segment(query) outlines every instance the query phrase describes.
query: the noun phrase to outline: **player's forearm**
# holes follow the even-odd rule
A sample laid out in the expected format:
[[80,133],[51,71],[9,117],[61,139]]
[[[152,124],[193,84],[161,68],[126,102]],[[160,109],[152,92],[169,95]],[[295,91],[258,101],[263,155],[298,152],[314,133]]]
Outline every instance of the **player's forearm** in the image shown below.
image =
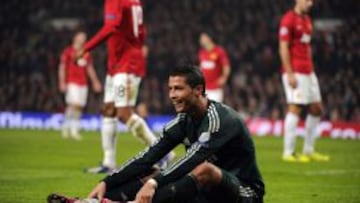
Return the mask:
[[312,50],[311,46],[309,49],[309,57],[311,60],[312,61],[313,61]]
[[85,52],[90,51],[97,46],[107,39],[116,29],[114,26],[110,25],[104,25],[101,29],[101,30],[97,32],[97,34],[90,39],[84,46],[84,50]]
[[286,73],[290,74],[293,73],[293,72],[290,60],[290,55],[289,48],[285,45],[280,44],[280,56],[283,68],[285,69]]
[[87,71],[87,73],[92,83],[99,83],[99,80],[96,73],[93,65],[89,65]]
[[66,73],[65,66],[62,62],[59,66],[58,75],[59,83],[65,83],[66,81],[66,76],[65,78]]
[[145,150],[141,153],[131,160],[120,169],[119,172],[115,173],[112,175],[105,178],[104,180],[105,184],[111,188],[117,185],[120,185],[127,181],[140,175],[145,171],[149,169],[158,161],[162,158],[174,148],[177,144],[172,142],[165,138],[162,139],[156,144],[149,148]]
[[228,79],[230,75],[231,70],[230,65],[225,65],[227,66],[224,66],[222,74],[223,80],[224,78],[224,82],[225,84]]
[[185,157],[179,160],[160,174],[154,178],[159,186],[160,187],[169,183],[175,181],[184,176],[190,172],[197,166],[205,161],[211,156],[212,152],[208,149],[205,149],[199,145],[189,150],[189,151],[185,156]]

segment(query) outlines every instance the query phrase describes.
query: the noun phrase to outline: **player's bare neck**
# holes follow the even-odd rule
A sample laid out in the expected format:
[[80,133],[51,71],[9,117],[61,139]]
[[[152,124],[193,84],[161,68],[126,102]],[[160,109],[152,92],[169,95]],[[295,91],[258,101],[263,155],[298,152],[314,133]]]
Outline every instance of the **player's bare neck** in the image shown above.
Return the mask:
[[205,97],[202,96],[199,100],[195,107],[194,108],[191,112],[190,114],[193,119],[200,120],[206,115],[207,110],[209,102],[209,100]]
[[212,43],[210,44],[208,44],[208,46],[206,48],[207,51],[210,51],[214,49],[215,45]]
[[294,12],[298,15],[301,16],[305,16],[306,14],[306,12],[303,12],[299,7],[295,6],[294,8]]
[[71,46],[76,50],[79,50],[81,46],[81,45],[75,43]]

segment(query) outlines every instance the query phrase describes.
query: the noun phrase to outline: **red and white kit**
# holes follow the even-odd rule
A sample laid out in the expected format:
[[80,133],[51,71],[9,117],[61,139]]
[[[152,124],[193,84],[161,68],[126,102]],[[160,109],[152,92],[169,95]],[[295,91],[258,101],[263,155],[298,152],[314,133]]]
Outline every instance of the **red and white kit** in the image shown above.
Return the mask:
[[145,74],[145,58],[142,52],[146,31],[143,19],[143,12],[141,2],[138,0],[105,0],[104,15],[104,25],[100,31],[84,46],[84,51],[89,51],[105,40],[106,40],[107,44],[108,61],[107,64],[107,75],[105,83],[105,92],[104,101],[105,103],[114,102],[116,107],[133,106],[135,105],[141,80],[141,79]]
[[198,56],[200,63],[200,67],[205,79],[206,83],[206,90],[207,96],[211,99],[218,101],[222,101],[223,95],[223,88],[219,86],[218,82],[222,74],[223,70],[224,67],[229,65],[229,60],[226,52],[225,49],[220,46],[216,46],[211,50],[209,51],[205,49],[200,49],[198,55]]
[[88,90],[87,68],[92,62],[92,56],[88,53],[86,54],[76,62],[74,61],[75,49],[71,46],[67,46],[64,50],[61,55],[61,61],[65,66],[66,77],[66,82],[67,86],[65,99],[67,104],[74,104],[82,106],[86,105]]
[[318,80],[313,70],[313,63],[311,55],[311,44],[310,46],[312,31],[312,26],[310,17],[307,15],[300,15],[291,10],[290,10],[282,18],[279,31],[279,38],[280,40],[289,42],[290,62],[297,81],[297,87],[293,88],[289,85],[286,71],[282,67],[282,79],[285,90],[287,102],[289,103],[306,105],[312,103],[321,101],[321,97]]

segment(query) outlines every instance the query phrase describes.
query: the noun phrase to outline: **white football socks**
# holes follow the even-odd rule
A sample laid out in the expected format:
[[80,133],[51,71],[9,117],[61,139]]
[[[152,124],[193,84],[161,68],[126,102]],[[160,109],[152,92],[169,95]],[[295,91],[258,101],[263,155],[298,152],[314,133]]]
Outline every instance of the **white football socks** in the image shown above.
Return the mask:
[[64,119],[62,127],[62,134],[63,138],[67,138],[69,135],[69,131],[72,112],[72,107],[71,109],[68,105],[65,110],[64,117]]
[[76,139],[81,139],[80,134],[79,136],[80,127],[81,127],[80,123],[81,111],[74,109],[72,111],[70,125],[70,132],[72,137]]
[[131,116],[127,122],[126,125],[133,135],[134,136],[140,140],[143,143],[147,145],[151,145],[156,142],[157,138],[155,136],[149,128],[147,124],[143,118],[134,113]]
[[286,115],[284,123],[284,148],[283,155],[286,156],[292,155],[294,153],[296,144],[296,131],[299,119],[299,116],[293,113],[289,112]]
[[303,149],[303,153],[306,154],[310,154],[314,152],[314,147],[316,138],[318,137],[317,132],[317,127],[320,122],[320,118],[319,116],[315,116],[308,114],[306,118],[305,125],[305,132]]
[[102,141],[103,155],[104,155],[103,160],[103,165],[111,168],[115,168],[116,166],[116,150],[117,138],[116,134],[117,126],[117,119],[115,118],[107,117],[103,117],[102,121],[101,134]]
[[81,111],[75,109],[71,106],[67,106],[65,111],[64,120],[62,127],[62,136],[65,138],[71,136],[76,139],[80,139],[79,133],[81,125],[80,124]]

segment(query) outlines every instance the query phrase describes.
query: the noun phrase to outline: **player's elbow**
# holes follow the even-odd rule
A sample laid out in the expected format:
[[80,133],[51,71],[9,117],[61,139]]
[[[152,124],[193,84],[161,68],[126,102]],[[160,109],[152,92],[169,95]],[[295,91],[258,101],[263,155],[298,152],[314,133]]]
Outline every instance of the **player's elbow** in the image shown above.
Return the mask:
[[104,25],[103,29],[104,29],[107,35],[108,36],[114,33],[116,30],[117,29],[115,25],[107,24],[105,25]]

